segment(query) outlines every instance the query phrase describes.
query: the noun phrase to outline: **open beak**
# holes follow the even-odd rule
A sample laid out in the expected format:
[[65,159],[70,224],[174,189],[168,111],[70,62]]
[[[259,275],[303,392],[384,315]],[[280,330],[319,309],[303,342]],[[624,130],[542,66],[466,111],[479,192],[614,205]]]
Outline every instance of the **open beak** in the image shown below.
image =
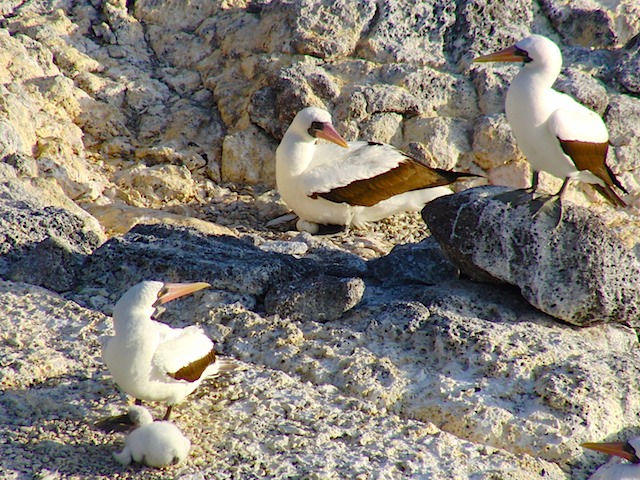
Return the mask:
[[478,57],[473,60],[474,63],[499,62],[521,62],[521,63],[526,61],[526,53],[519,49],[515,45],[494,53]]
[[211,286],[209,283],[203,282],[198,282],[194,283],[165,283],[164,286],[160,292],[158,298],[152,306],[156,307],[175,299],[183,296]]
[[316,132],[316,137],[324,139],[336,144],[340,146],[345,148],[349,148],[348,144],[340,135],[330,123],[323,123],[322,128]]
[[640,463],[640,459],[636,456],[635,449],[627,442],[613,442],[609,443],[585,443],[581,444],[582,447],[603,453],[620,457],[634,463]]

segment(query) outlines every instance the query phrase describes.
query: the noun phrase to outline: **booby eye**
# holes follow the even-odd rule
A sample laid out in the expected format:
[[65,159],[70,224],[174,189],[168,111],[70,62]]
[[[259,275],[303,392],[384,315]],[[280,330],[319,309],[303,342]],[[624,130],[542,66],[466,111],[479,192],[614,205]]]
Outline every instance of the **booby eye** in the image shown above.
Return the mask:
[[633,463],[635,464],[639,464],[640,463],[640,459],[637,455],[636,449],[629,443],[628,442],[622,447],[624,451],[628,453],[632,456],[629,460]]
[[323,130],[324,126],[323,122],[315,121],[313,121],[308,131],[308,132],[311,136],[315,138],[317,136],[317,132]]
[[165,286],[163,286],[159,291],[157,295],[157,299],[159,299],[164,295],[168,293],[168,288]]
[[515,54],[518,56],[522,57],[523,64],[524,63],[528,63],[532,61],[533,60],[528,54],[528,52],[516,46],[515,48],[516,50]]

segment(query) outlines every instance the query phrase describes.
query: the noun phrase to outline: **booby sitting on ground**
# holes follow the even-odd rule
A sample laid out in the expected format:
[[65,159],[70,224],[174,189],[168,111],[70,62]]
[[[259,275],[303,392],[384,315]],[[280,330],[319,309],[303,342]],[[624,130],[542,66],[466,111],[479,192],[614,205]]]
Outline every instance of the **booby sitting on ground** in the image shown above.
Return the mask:
[[113,457],[123,465],[129,465],[132,461],[153,467],[160,468],[181,463],[187,456],[191,446],[190,440],[184,436],[178,427],[172,423],[167,421],[154,422],[152,416],[146,408],[139,406],[130,406],[128,415],[134,427],[133,431],[126,436],[124,449],[120,453],[114,452]]
[[618,463],[613,460],[602,466],[590,477],[590,480],[640,480],[640,459],[637,454],[640,453],[640,437],[631,439],[627,442],[599,443],[583,443],[582,447],[622,458],[633,463]]
[[519,147],[531,165],[533,172],[532,193],[538,188],[538,171],[545,171],[564,180],[562,187],[551,199],[560,201],[570,180],[578,180],[592,184],[614,206],[626,207],[625,203],[611,187],[615,186],[627,193],[605,162],[609,145],[608,130],[599,115],[577,102],[569,96],[551,89],[561,70],[562,62],[561,52],[555,43],[542,35],[531,35],[512,46],[494,53],[476,58],[473,62],[522,62],[523,67],[510,84],[506,98],[506,117],[513,130]]
[[210,286],[206,283],[165,283],[154,281],[143,281],[127,291],[115,305],[113,312],[114,336],[103,339],[102,358],[117,385],[125,392],[135,398],[138,405],[143,401],[158,401],[168,405],[164,419],[170,418],[172,406],[179,403],[199,386],[203,380],[235,368],[234,361],[217,357],[212,342],[199,327],[174,328],[151,319],[156,307],[169,301]]
[[[277,187],[282,199],[298,215],[297,230],[318,233],[322,225],[363,227],[367,222],[376,221],[400,212],[420,210],[426,203],[437,197],[452,193],[446,186],[461,177],[478,177],[474,175],[430,168],[390,145],[370,142],[346,142],[333,127],[329,111],[314,107],[306,107],[298,113],[289,127],[276,151],[276,175]],[[316,143],[317,139],[325,139],[332,143]]]

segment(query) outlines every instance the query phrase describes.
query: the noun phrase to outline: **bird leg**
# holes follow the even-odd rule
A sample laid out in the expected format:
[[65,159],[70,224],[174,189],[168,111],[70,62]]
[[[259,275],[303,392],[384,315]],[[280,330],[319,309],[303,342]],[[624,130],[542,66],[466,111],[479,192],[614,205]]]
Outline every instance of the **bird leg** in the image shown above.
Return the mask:
[[530,188],[531,193],[533,196],[536,192],[539,184],[539,172],[536,170],[532,170],[532,185]]
[[165,421],[169,420],[172,410],[173,406],[171,405],[170,405],[166,407],[168,408],[167,409],[163,418],[164,422]]
[[554,195],[550,196],[545,200],[541,202],[541,196],[531,202],[532,219],[543,213],[545,217],[550,220],[550,225],[556,229],[562,220],[563,214],[562,200],[571,179],[566,177],[559,191]]

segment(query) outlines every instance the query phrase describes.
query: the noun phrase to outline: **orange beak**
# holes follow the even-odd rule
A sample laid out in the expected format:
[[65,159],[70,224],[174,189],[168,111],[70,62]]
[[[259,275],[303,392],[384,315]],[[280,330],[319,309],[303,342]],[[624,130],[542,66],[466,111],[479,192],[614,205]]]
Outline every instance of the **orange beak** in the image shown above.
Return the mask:
[[519,49],[514,45],[494,53],[478,57],[473,60],[474,63],[499,62],[525,62],[526,57],[523,51]]
[[634,463],[640,463],[640,459],[636,455],[635,451],[628,442],[613,442],[609,443],[585,443],[581,444],[582,447],[603,453],[620,457]]
[[322,129],[318,130],[316,134],[316,137],[324,139],[336,144],[340,146],[345,148],[349,148],[348,143],[340,135],[330,123],[322,123]]
[[152,306],[156,307],[175,299],[211,286],[209,283],[203,282],[197,282],[195,283],[165,283],[164,286],[160,292],[158,298]]

